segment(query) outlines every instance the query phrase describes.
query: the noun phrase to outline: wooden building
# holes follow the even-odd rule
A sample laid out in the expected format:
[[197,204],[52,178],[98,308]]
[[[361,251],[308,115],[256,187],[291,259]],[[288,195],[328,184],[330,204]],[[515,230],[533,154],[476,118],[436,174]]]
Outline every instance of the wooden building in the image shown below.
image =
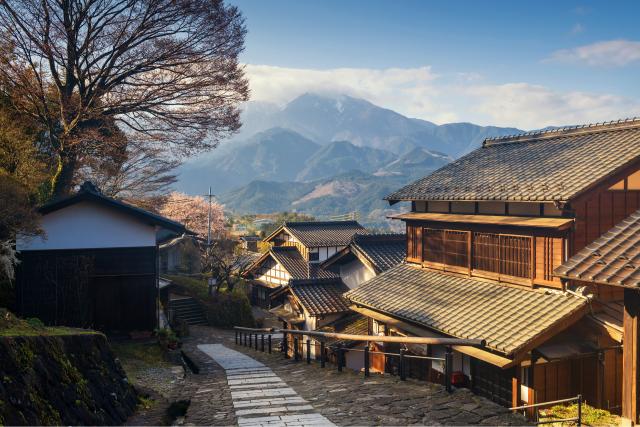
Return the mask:
[[[473,390],[507,406],[546,401],[582,394],[589,404],[619,413],[622,405],[622,305],[619,292],[592,292],[585,286],[568,287],[553,271],[640,206],[640,120],[629,120],[489,139],[480,148],[386,197],[389,202],[411,201],[411,212],[396,216],[407,225],[407,262],[392,268],[346,293],[353,309],[372,318],[372,333],[417,335],[485,339],[488,345],[483,349],[455,347],[454,369],[464,374]],[[427,379],[442,379],[442,367],[435,363],[415,371],[417,376]],[[444,349],[426,348],[427,353],[437,356]]]
[[103,195],[93,184],[86,181],[75,195],[44,205],[40,210],[42,216],[40,226],[46,234],[33,238],[18,237],[16,245],[20,260],[17,268],[16,297],[18,312],[22,317],[37,317],[47,324],[86,327],[111,332],[125,332],[135,330],[153,330],[157,324],[158,272],[158,243],[187,232],[184,225]]
[[201,247],[203,243],[196,235],[185,234],[165,241],[159,245],[159,268],[161,274],[194,274],[201,273]]
[[[594,307],[601,328],[607,329],[615,341],[621,341],[623,345],[623,355],[621,365],[617,368],[622,371],[622,386],[616,383],[616,392],[621,394],[622,415],[636,424],[640,423],[640,396],[638,389],[640,382],[640,345],[638,341],[640,306],[640,209],[576,254],[556,270],[556,274],[568,282],[567,286],[576,289],[585,288],[588,293],[596,296]],[[615,373],[610,371],[604,374],[612,375]]]
[[[258,259],[243,275],[251,281],[251,300],[253,304],[268,308],[271,304],[271,294],[275,291],[288,285],[290,280],[300,276],[306,280],[323,279],[328,277],[339,282],[339,276],[322,268],[319,264],[349,245],[353,237],[357,233],[365,234],[367,230],[355,221],[326,221],[304,222],[285,222],[270,235],[266,237],[264,241],[271,245],[271,250]],[[289,269],[284,264],[290,260]]]
[[402,234],[356,234],[349,245],[322,263],[322,268],[338,273],[345,285],[351,289],[402,262],[406,257],[406,236]]

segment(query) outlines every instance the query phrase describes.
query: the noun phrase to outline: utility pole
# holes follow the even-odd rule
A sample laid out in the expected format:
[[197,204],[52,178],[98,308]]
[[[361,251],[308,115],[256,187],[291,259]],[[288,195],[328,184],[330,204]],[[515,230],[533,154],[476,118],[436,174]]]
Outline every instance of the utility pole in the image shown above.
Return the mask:
[[209,186],[208,198],[209,202],[208,211],[208,230],[207,247],[209,248],[211,244],[211,217],[212,211],[211,213],[212,205],[212,193],[211,186]]

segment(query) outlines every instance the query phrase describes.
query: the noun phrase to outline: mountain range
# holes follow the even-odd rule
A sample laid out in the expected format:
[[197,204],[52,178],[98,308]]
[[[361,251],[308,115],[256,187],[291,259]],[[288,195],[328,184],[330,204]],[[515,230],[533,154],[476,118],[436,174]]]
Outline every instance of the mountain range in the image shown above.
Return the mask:
[[423,120],[409,118],[361,99],[343,95],[333,97],[309,93],[297,97],[283,107],[263,102],[248,102],[243,110],[241,132],[231,140],[224,142],[216,149],[184,164],[179,171],[178,190],[193,194],[202,194],[210,184],[227,209],[242,213],[263,213],[295,210],[319,217],[357,211],[375,223],[390,209],[381,198],[395,189],[432,171],[478,147],[485,138],[520,133],[519,129],[477,125],[469,123],[455,123],[439,125]]

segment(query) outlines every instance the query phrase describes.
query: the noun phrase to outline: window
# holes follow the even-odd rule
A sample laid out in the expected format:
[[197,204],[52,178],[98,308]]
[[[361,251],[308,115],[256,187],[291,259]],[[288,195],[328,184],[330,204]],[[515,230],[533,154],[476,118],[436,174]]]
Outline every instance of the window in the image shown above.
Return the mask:
[[468,243],[469,233],[465,231],[460,231],[424,228],[423,233],[423,252],[425,261],[454,266],[466,267],[468,264]]
[[421,233],[422,228],[418,226],[412,225],[407,225],[407,261],[420,262],[422,261],[421,249],[422,245],[421,238],[422,240]]
[[317,248],[313,249],[312,248],[309,252],[309,260],[310,262],[315,261],[319,261],[319,252]]
[[496,234],[492,233],[474,233],[473,240],[473,269],[497,273],[504,275],[523,278],[531,278],[531,238],[526,236],[520,236]]

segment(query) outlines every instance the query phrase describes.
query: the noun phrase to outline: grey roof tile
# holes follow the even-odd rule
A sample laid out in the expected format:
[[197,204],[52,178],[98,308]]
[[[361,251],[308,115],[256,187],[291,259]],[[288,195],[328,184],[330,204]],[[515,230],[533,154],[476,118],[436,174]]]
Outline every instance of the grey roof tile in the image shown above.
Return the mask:
[[413,200],[528,201],[568,201],[590,187],[640,156],[640,120],[636,119],[507,137],[486,140],[482,147],[389,195],[385,199],[391,201]]
[[394,266],[404,261],[406,254],[406,234],[372,234],[368,235],[356,234],[351,245],[354,250],[359,252],[380,271],[385,271]]
[[555,269],[554,274],[560,277],[588,282],[636,288],[640,288],[640,210],[632,214],[599,238],[581,250],[562,265]]
[[417,323],[450,336],[469,339],[485,339],[489,348],[509,355],[517,352],[520,348],[567,316],[587,306],[586,300],[567,294],[509,286],[431,271],[407,264],[399,264],[345,294],[346,298],[352,302],[404,320]]
[[349,308],[348,301],[342,296],[348,289],[343,283],[338,280],[332,283],[318,283],[296,284],[289,285],[292,292],[304,307],[312,316],[348,312]]
[[304,245],[308,247],[337,246],[345,246],[349,244],[356,233],[364,234],[368,231],[356,221],[310,221],[306,222],[286,222],[282,225],[298,240]]
[[271,256],[285,268],[291,277],[291,281],[326,280],[336,279],[340,276],[328,270],[322,269],[317,263],[310,263],[306,261],[295,247],[287,246],[272,247],[270,251]]

